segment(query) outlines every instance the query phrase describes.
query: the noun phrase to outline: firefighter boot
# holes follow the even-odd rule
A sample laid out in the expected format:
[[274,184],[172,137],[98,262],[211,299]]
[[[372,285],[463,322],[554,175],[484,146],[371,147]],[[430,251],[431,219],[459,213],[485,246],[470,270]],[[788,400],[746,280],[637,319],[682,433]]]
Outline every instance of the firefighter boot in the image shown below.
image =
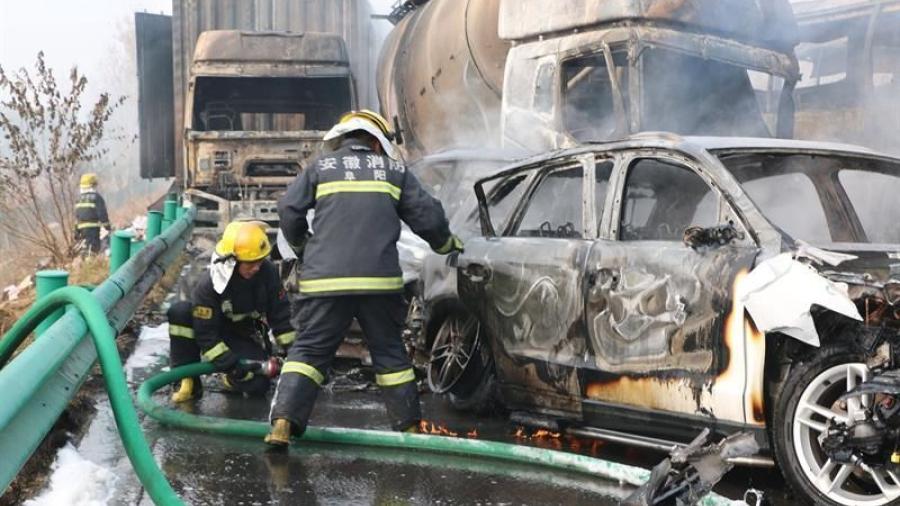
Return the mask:
[[291,428],[291,423],[286,419],[280,418],[273,421],[270,431],[264,438],[265,443],[272,446],[285,447],[290,444]]
[[202,384],[199,378],[191,377],[181,379],[177,387],[173,392],[171,398],[172,402],[179,403],[200,398],[202,395]]

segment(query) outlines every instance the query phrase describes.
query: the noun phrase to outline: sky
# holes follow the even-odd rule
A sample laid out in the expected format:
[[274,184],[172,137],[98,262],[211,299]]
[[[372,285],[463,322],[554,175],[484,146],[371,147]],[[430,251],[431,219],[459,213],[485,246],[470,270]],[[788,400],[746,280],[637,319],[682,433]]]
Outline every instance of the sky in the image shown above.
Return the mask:
[[[88,73],[104,67],[103,55],[109,48],[118,33],[125,29],[133,29],[133,13],[137,11],[171,14],[173,0],[0,0],[0,64],[6,69],[17,69],[23,66],[30,66],[39,50],[44,50],[47,61],[52,67],[66,69],[73,64]],[[396,0],[369,0],[375,13],[386,14]]]
[[90,75],[104,69],[104,56],[116,42],[116,36],[124,30],[133,29],[133,16],[135,11],[171,14],[172,0],[0,0],[0,65],[9,71],[32,65],[38,52],[43,49],[47,63],[55,69],[67,70],[74,64]]

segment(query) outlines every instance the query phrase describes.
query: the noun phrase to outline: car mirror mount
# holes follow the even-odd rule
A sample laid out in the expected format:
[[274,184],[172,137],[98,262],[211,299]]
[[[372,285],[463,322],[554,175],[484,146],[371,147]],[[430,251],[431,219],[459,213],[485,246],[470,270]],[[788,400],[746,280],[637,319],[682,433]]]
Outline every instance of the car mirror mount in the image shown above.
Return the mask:
[[736,229],[732,223],[710,227],[691,226],[684,231],[683,242],[688,246],[695,250],[721,247],[730,244],[736,240],[742,238],[743,234]]

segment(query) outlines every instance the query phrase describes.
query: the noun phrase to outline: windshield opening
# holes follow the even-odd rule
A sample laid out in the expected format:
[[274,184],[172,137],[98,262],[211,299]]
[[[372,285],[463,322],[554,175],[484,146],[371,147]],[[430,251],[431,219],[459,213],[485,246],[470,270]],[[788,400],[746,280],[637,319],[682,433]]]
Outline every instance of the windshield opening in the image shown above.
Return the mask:
[[477,212],[475,195],[473,188],[476,181],[489,175],[508,163],[501,160],[456,160],[433,163],[428,165],[414,166],[412,169],[423,185],[441,202],[445,212],[452,225],[464,226],[471,230],[477,230]]
[[[617,122],[615,107],[614,88],[605,57],[602,53],[598,53],[567,60],[562,64],[563,120],[566,130],[576,139],[583,142],[608,139],[616,132]],[[628,75],[629,68],[628,64],[627,51],[623,46],[612,51],[616,78],[623,101],[627,103]]]
[[747,68],[728,64],[707,58],[659,48],[647,48],[641,52],[642,84],[641,129],[653,131],[669,131],[684,135],[725,135],[767,137],[772,135],[766,123]]
[[793,238],[812,243],[850,242],[900,244],[900,227],[896,226],[896,197],[900,192],[900,164],[872,158],[833,155],[765,153],[732,153],[718,155],[723,163],[742,185],[744,190],[770,222]]
[[286,131],[327,130],[339,119],[340,115],[351,108],[349,80],[344,78],[203,77],[197,77],[194,98],[193,121],[192,129],[199,131]]
[[[774,114],[767,118],[765,112],[773,112],[778,101],[771,96],[781,91],[772,89],[768,94],[757,90],[763,79],[777,82],[776,76],[702,56],[656,47],[643,48],[635,65],[629,65],[627,46],[618,45],[611,48],[615,76],[626,108],[631,107],[630,116],[638,116],[642,131],[667,131],[684,135],[723,135],[772,137]],[[614,89],[606,59],[601,52],[564,60],[561,71],[563,98],[562,119],[567,132],[580,142],[608,140],[616,133],[617,124]],[[640,96],[630,96],[629,91],[634,91],[631,80],[636,70],[640,71]]]

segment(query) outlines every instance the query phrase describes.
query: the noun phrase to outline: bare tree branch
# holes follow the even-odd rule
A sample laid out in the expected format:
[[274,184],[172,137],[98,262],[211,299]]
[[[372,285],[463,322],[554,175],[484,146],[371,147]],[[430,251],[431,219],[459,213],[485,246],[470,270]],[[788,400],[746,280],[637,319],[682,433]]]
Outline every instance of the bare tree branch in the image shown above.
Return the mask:
[[107,149],[100,146],[106,124],[114,112],[123,104],[125,97],[111,99],[108,93],[102,93],[94,104],[86,104],[83,97],[88,79],[73,66],[67,77],[68,90],[62,89],[52,69],[46,66],[44,55],[39,52],[32,72],[23,68],[11,76],[0,65],[0,215],[4,216],[0,228],[16,239],[42,248],[58,262],[66,261],[74,253],[74,207],[78,194],[76,183],[78,170],[106,155]]

